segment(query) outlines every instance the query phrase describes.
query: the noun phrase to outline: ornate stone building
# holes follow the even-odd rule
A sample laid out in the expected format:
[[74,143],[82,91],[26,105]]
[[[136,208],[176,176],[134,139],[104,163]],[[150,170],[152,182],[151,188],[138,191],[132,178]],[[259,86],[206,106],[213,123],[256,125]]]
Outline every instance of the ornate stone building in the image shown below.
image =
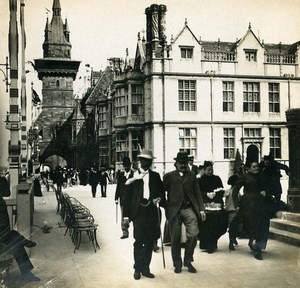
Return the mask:
[[154,164],[157,170],[163,172],[173,169],[173,159],[178,150],[185,150],[194,155],[197,164],[205,160],[214,160],[216,173],[222,176],[224,180],[232,173],[232,166],[238,148],[241,153],[244,162],[254,159],[260,161],[264,155],[273,154],[276,159],[288,163],[288,136],[285,117],[285,111],[291,108],[300,107],[300,99],[296,92],[300,90],[299,65],[299,42],[290,44],[274,43],[265,43],[255,35],[250,24],[244,36],[234,42],[212,41],[205,41],[196,37],[186,21],[176,37],[172,37],[168,44],[165,37],[166,19],[166,6],[153,4],[146,9],[146,39],[139,36],[134,60],[128,69],[115,69],[114,86],[115,90],[112,96],[112,157],[117,161],[121,161],[122,157],[127,155],[134,159],[139,148],[151,149],[156,157]]

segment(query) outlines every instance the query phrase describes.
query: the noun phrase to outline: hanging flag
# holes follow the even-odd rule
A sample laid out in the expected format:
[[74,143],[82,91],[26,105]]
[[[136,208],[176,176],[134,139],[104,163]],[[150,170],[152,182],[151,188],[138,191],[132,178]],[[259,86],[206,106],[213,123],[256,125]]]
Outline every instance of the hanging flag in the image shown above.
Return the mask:
[[41,102],[40,98],[36,91],[32,88],[32,102],[35,106]]

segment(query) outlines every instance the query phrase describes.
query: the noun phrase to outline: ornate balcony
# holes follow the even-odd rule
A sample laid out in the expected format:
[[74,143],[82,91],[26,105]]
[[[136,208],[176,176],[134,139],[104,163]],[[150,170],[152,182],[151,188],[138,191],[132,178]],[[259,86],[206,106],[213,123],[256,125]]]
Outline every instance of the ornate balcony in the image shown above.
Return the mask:
[[266,63],[275,64],[295,64],[296,62],[296,56],[294,55],[275,54],[274,54],[265,54],[265,61]]
[[236,53],[234,52],[215,51],[214,51],[203,51],[202,61],[206,61],[225,62],[234,62],[236,59]]

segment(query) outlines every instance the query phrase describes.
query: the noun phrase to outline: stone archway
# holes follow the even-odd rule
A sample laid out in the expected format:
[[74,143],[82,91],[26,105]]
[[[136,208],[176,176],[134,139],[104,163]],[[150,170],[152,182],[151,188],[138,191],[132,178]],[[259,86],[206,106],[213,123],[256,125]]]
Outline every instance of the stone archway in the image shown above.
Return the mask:
[[249,166],[250,163],[255,162],[259,162],[259,152],[260,154],[259,148],[258,146],[254,144],[250,144],[247,148],[246,153],[246,166]]

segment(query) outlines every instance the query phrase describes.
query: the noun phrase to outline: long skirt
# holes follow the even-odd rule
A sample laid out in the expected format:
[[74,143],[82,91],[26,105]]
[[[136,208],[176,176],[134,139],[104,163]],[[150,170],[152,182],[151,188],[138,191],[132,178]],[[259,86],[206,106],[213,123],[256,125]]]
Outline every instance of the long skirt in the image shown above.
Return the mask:
[[39,179],[35,179],[33,183],[34,187],[33,185],[34,192],[34,196],[40,197],[44,196],[42,194],[41,187]]
[[228,214],[226,210],[222,210],[218,211],[205,211],[206,213],[206,220],[202,222],[199,221],[199,234],[200,246],[199,244],[200,249],[212,250],[217,249],[217,243],[219,238],[226,233],[228,225]]

